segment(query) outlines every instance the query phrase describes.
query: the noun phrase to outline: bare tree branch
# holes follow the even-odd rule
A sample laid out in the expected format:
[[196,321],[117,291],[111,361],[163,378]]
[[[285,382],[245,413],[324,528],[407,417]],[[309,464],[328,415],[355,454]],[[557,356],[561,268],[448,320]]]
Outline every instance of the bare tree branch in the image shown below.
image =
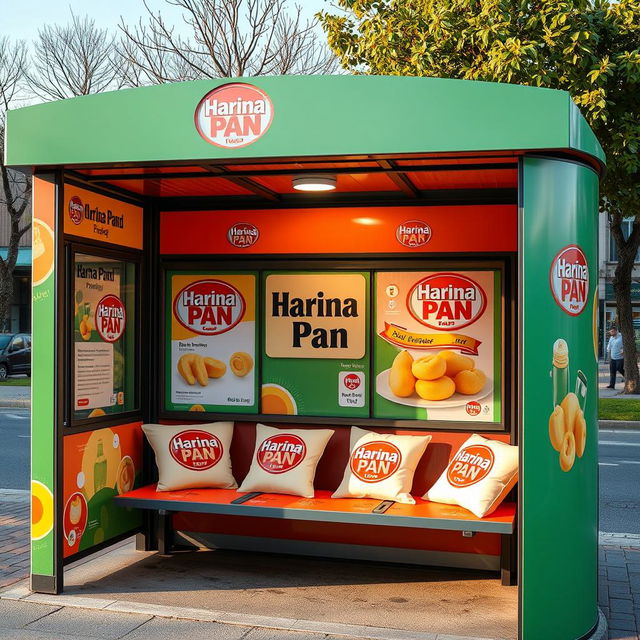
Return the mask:
[[303,22],[300,6],[292,14],[288,12],[286,0],[165,0],[168,5],[179,9],[188,32],[188,36],[179,36],[175,27],[168,24],[159,11],[154,14],[145,1],[147,17],[131,27],[122,18],[119,26],[123,36],[118,44],[123,82],[130,86],[192,80],[202,78],[292,74],[314,74],[335,72],[338,67],[337,60],[315,33],[315,22]]
[[4,161],[5,129],[5,112],[23,96],[25,74],[27,62],[27,49],[25,43],[21,41],[13,43],[4,36],[0,41],[0,204],[9,217],[10,232],[6,258],[0,257],[0,328],[6,324],[13,295],[13,275],[17,259],[20,240],[32,224],[22,222],[22,218],[30,203],[31,197],[31,182],[28,177],[5,166]]
[[115,48],[115,36],[106,29],[101,29],[96,26],[95,21],[87,16],[80,18],[72,13],[70,22],[65,25],[47,25],[38,31],[38,36],[34,44],[33,67],[28,76],[30,86],[35,95],[42,99],[61,99],[119,88],[121,84],[120,60]]

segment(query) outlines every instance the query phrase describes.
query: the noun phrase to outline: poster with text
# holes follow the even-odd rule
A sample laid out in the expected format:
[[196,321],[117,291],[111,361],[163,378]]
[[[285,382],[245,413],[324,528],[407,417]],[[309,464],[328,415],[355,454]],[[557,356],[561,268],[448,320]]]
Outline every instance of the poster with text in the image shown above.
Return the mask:
[[502,318],[500,272],[492,270],[480,271],[404,272],[377,272],[375,282],[375,330],[374,363],[375,373],[374,418],[433,420],[494,423],[501,421],[501,322]]
[[62,525],[63,537],[63,554],[65,558],[115,537],[133,530],[143,524],[140,511],[115,506],[112,498],[138,487],[142,473],[142,448],[143,440],[140,422],[123,425],[70,435],[64,437],[63,492],[64,503]]
[[135,265],[100,257],[77,254],[74,263],[74,305],[73,312],[74,334],[74,406],[76,418],[102,416],[113,413],[121,413],[134,408],[134,327]]
[[265,311],[264,336],[265,351],[262,368],[261,413],[281,415],[369,417],[369,344],[368,308],[369,274],[361,272],[322,273],[314,272],[271,272],[264,275],[264,307]]
[[169,410],[248,413],[257,413],[256,340],[256,318],[255,314],[257,277],[255,273],[170,272],[168,276],[167,307],[166,312],[168,337],[166,383],[166,405]]

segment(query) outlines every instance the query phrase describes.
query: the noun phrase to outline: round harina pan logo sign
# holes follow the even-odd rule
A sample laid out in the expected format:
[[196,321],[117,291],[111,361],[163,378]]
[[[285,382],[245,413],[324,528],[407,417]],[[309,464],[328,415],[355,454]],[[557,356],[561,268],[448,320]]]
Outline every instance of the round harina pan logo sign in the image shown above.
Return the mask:
[[273,105],[267,94],[254,86],[242,83],[230,83],[217,88],[205,95],[199,103],[195,112],[195,125],[202,138],[213,145],[227,149],[241,148],[253,143],[265,134],[271,124],[273,117]]

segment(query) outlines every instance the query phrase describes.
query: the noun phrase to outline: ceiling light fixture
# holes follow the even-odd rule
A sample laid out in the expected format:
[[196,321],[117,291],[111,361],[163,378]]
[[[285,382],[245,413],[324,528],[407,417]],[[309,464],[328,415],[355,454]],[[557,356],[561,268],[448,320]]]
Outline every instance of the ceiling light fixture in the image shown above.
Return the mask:
[[293,187],[295,190],[307,192],[315,192],[330,191],[336,189],[337,179],[335,175],[326,175],[303,174],[293,177],[292,181]]

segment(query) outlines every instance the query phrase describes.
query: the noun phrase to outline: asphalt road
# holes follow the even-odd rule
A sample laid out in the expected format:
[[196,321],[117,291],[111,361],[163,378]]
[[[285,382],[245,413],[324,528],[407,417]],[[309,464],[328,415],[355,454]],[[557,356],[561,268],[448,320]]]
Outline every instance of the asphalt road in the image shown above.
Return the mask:
[[599,460],[600,484],[600,530],[612,533],[629,533],[640,534],[640,431],[608,431],[601,430],[599,438],[600,451]]
[[[600,530],[612,533],[640,533],[640,431],[600,431]],[[0,408],[0,433],[2,437],[2,446],[0,450],[0,488],[21,489],[29,489],[30,413],[27,409]]]
[[2,445],[0,447],[0,488],[19,489],[28,489],[30,474],[30,409],[0,408],[0,432]]

